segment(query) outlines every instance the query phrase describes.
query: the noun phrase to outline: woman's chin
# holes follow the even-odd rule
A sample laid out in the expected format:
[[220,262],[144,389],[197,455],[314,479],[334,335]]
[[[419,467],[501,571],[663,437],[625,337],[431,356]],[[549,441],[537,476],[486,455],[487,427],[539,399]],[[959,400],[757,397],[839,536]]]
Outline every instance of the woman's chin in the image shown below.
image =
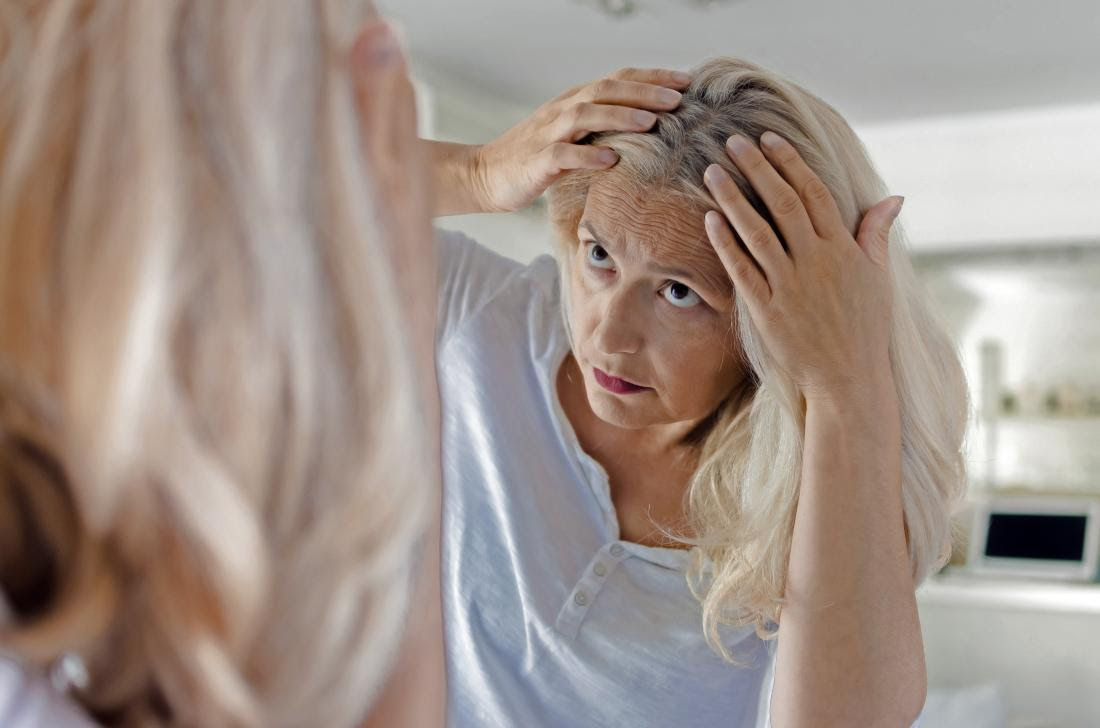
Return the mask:
[[639,429],[654,424],[655,419],[645,406],[640,402],[635,403],[625,399],[629,397],[638,397],[646,396],[642,393],[631,395],[618,395],[603,391],[595,391],[589,397],[589,404],[592,411],[602,422],[625,429]]

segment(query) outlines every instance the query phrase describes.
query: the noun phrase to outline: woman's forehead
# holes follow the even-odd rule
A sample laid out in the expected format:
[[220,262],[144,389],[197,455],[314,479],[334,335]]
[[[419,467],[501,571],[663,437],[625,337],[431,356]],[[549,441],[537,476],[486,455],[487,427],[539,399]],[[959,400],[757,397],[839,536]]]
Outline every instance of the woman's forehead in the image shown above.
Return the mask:
[[708,240],[703,220],[707,208],[683,195],[653,188],[646,188],[620,175],[602,174],[590,185],[579,227],[589,236],[620,254],[628,253],[645,265],[688,270],[716,293],[728,292],[731,287],[730,279]]

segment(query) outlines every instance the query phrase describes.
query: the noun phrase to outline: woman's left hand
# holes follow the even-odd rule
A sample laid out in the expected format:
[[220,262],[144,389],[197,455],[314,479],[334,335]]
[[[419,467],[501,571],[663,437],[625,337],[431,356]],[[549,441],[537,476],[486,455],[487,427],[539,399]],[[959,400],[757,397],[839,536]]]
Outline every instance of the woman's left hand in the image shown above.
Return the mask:
[[807,401],[822,398],[844,400],[865,383],[889,380],[892,294],[888,261],[888,234],[901,206],[901,197],[889,197],[867,211],[854,238],[846,227],[832,194],[800,157],[793,146],[772,132],[764,133],[759,149],[740,134],[730,138],[726,151],[767,206],[788,249],[784,249],[777,232],[752,207],[727,172],[715,163],[706,170],[705,183],[723,212],[709,211],[706,216],[706,233],[734,283],[735,295],[742,295],[771,355],[793,380]]

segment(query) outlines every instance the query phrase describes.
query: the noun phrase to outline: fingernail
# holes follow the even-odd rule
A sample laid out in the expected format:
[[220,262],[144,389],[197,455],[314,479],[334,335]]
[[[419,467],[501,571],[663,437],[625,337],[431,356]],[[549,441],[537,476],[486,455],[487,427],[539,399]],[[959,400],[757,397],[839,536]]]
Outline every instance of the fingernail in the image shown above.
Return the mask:
[[633,118],[637,125],[643,127],[648,127],[655,123],[657,116],[651,112],[643,110],[635,110],[633,113]]
[[398,55],[400,46],[396,34],[388,22],[379,21],[362,33],[353,50],[354,62],[361,68],[369,69],[391,63]]
[[721,219],[719,213],[713,210],[709,210],[705,215],[705,224],[709,227],[716,227],[720,225]]
[[704,175],[705,180],[711,183],[715,183],[719,181],[721,177],[721,167],[716,164],[711,164],[706,168]]
[[680,84],[691,84],[692,78],[690,74],[683,72],[673,72],[672,77],[673,81]]
[[904,203],[905,198],[902,196],[894,196],[895,203],[894,204],[893,211],[891,215],[892,220],[897,218],[901,210]]
[[750,148],[750,144],[744,137],[739,134],[735,134],[728,139],[727,144],[728,149],[735,154],[743,153]]
[[771,149],[777,149],[784,144],[784,139],[777,134],[769,130],[764,132],[761,137],[761,143],[765,146]]
[[599,160],[606,164],[611,164],[618,160],[618,155],[612,150],[607,148],[603,148],[598,152]]
[[672,89],[661,88],[658,93],[659,101],[665,105],[678,105],[682,98],[682,94]]

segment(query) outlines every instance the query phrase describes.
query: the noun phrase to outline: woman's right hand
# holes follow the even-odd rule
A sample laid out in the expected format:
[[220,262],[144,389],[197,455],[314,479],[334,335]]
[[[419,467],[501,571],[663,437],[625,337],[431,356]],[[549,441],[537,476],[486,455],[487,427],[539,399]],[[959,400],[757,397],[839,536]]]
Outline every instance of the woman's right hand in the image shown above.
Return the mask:
[[503,212],[519,210],[530,204],[556,180],[571,171],[582,169],[608,169],[617,162],[617,155],[609,148],[575,144],[590,133],[605,131],[646,131],[656,123],[656,111],[669,111],[679,106],[681,95],[677,90],[688,87],[692,78],[685,73],[661,69],[623,69],[606,77],[569,89],[541,106],[525,119],[496,139],[484,145],[471,147],[433,142],[431,154],[436,171],[437,214],[453,214],[465,212]]

